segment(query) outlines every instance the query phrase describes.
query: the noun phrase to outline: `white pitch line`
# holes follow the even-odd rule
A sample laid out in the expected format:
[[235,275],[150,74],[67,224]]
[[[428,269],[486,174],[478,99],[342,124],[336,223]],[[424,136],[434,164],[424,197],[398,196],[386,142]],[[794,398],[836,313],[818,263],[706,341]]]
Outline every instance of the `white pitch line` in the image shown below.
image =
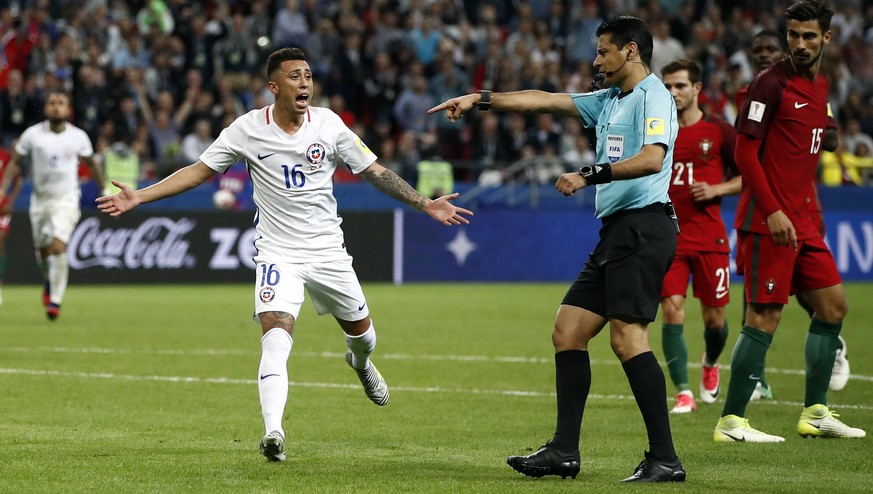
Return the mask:
[[[107,379],[129,381],[150,381],[155,382],[252,385],[257,384],[257,379],[219,378],[205,378],[189,376],[168,376],[101,373],[30,369],[0,368],[0,374],[79,378],[84,379]],[[533,397],[555,397],[555,392],[545,392],[520,390],[474,389],[435,387],[424,387],[392,386],[391,390],[404,392],[510,396]],[[359,389],[361,385],[353,384],[309,382],[291,381],[288,386],[297,387],[343,389]],[[764,400],[757,402],[767,406],[781,406],[802,407],[804,403],[778,400]],[[593,393],[587,397],[593,399],[620,400],[634,400],[634,396],[626,395],[605,395]],[[873,411],[873,406],[867,405],[853,405],[830,403],[834,408]]]
[[[154,355],[203,356],[257,356],[261,354],[256,350],[218,349],[198,349],[186,350],[164,349],[133,349],[89,347],[9,347],[2,350],[20,353],[45,353],[118,354],[129,355],[133,354]],[[378,360],[399,360],[469,362],[524,363],[531,364],[553,364],[553,358],[531,357],[496,357],[481,355],[453,355],[397,354],[387,353],[378,355]],[[319,352],[293,351],[292,356],[308,358],[344,358],[345,352]],[[785,369],[768,367],[765,372],[780,374],[804,376],[806,371],[798,369]],[[591,359],[591,365],[619,365],[618,359]],[[850,374],[850,381],[860,381],[873,382],[873,376]],[[689,362],[689,368],[700,368],[700,362]],[[730,364],[724,364],[720,367],[726,370],[730,369]]]
[[186,350],[154,349],[135,349],[113,348],[85,347],[78,348],[64,347],[9,347],[4,350],[20,353],[44,353],[99,354],[115,354],[128,355],[132,354],[155,355],[172,355],[189,356],[194,355],[211,356],[236,355],[240,356],[245,355],[258,355],[257,351],[235,350],[202,349]]

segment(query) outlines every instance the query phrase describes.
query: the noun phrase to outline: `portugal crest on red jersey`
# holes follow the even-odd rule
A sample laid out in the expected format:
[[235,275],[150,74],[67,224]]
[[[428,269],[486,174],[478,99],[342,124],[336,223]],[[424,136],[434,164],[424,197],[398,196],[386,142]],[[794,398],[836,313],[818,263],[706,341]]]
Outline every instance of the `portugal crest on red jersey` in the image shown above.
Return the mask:
[[706,161],[710,160],[710,152],[713,147],[713,141],[710,139],[703,139],[698,142],[698,147],[701,153],[700,156],[701,160]]

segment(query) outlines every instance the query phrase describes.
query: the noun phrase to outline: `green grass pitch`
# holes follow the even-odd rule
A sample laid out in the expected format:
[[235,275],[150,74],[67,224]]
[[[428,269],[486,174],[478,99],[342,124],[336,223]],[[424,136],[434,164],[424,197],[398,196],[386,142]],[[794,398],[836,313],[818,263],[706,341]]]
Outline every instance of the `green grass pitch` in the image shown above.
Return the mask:
[[[873,440],[804,440],[794,433],[803,398],[803,342],[808,322],[805,313],[791,301],[768,355],[768,379],[774,388],[776,401],[751,403],[748,413],[754,427],[787,437],[785,444],[714,444],[710,438],[724,402],[701,406],[695,414],[670,417],[676,446],[689,474],[685,485],[629,486],[617,483],[632,472],[647,445],[642,420],[605,332],[591,346],[593,381],[582,432],[582,471],[577,479],[527,479],[505,465],[506,455],[528,453],[549,439],[555,422],[553,352],[549,338],[553,318],[566,284],[435,284],[398,286],[368,283],[365,287],[379,339],[374,359],[391,387],[392,402],[382,409],[369,402],[343,359],[345,347],[340,330],[331,317],[317,317],[308,300],[299,318],[290,365],[291,385],[285,420],[288,461],[268,464],[256,451],[263,431],[256,384],[260,329],[251,319],[252,298],[250,285],[154,285],[144,286],[69,286],[60,320],[47,322],[40,303],[40,286],[5,286],[0,316],[0,493],[51,492],[393,493],[398,492],[516,493],[535,492],[649,492],[766,493],[870,492],[873,476]],[[853,375],[844,391],[829,394],[831,405],[850,424],[873,433],[873,284],[846,284],[850,310],[843,328]],[[703,340],[697,300],[689,299],[686,326],[693,384],[698,382]],[[729,312],[731,331],[722,363],[727,364],[740,328],[740,285],[734,285]],[[651,344],[663,365],[659,320],[651,325]],[[722,369],[724,386],[730,373]]]

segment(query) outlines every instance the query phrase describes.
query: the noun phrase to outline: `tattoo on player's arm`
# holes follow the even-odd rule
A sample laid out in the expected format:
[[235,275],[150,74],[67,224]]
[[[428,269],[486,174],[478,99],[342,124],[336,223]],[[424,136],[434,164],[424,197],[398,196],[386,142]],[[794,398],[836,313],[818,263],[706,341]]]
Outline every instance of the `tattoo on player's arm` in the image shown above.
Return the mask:
[[378,190],[392,198],[410,206],[417,210],[421,211],[427,203],[427,199],[394,172],[385,169],[381,174],[369,169],[362,172],[366,179]]

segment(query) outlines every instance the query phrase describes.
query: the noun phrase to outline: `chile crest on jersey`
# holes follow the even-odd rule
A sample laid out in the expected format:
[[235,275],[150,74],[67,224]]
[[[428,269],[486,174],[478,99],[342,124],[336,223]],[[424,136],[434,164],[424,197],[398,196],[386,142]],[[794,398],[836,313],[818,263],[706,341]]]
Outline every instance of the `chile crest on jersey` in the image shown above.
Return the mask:
[[316,170],[322,167],[321,165],[325,158],[326,152],[324,146],[319,143],[313,143],[307,148],[306,155],[307,162],[311,165],[310,167],[310,171]]

